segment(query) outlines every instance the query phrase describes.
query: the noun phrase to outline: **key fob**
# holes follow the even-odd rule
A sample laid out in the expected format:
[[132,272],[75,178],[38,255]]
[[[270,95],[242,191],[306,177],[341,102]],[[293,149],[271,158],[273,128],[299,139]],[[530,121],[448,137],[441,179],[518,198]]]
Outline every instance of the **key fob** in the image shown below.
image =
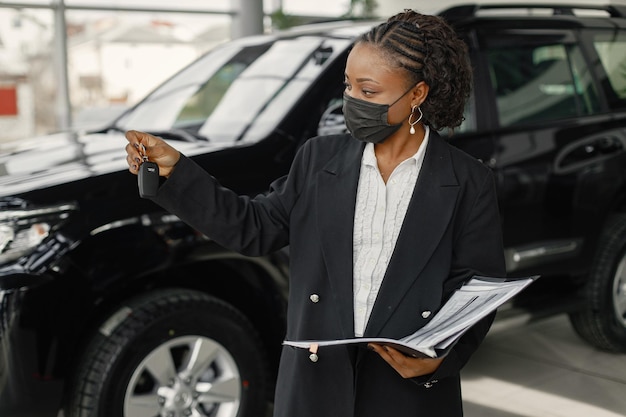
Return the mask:
[[144,198],[156,196],[159,185],[159,169],[157,164],[153,162],[148,161],[144,161],[141,165],[138,174],[138,185],[140,197]]

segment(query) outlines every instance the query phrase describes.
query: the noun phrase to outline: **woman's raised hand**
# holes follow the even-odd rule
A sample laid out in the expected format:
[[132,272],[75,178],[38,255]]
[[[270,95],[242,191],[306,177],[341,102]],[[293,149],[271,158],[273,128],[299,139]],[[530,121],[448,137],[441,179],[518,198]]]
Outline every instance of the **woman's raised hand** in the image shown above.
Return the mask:
[[126,146],[127,157],[126,157],[130,172],[134,174],[138,173],[139,167],[144,160],[145,156],[150,161],[156,163],[159,167],[160,176],[169,177],[180,158],[180,152],[168,144],[162,139],[144,132],[134,130],[126,131],[125,136],[129,143]]

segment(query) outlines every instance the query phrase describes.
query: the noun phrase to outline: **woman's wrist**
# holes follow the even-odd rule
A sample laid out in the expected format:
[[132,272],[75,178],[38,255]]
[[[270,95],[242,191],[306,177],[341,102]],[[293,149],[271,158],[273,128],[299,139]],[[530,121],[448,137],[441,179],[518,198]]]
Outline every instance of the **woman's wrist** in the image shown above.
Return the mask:
[[169,167],[169,168],[165,170],[161,169],[160,176],[167,178],[169,178],[172,174],[176,166],[180,160],[181,156],[180,152],[177,152],[176,160],[175,160],[174,164]]

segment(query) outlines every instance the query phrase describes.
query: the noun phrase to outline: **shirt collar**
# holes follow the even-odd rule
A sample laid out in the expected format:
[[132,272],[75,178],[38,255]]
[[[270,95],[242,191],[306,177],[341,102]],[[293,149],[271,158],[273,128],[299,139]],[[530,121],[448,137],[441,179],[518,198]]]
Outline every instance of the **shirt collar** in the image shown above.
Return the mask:
[[[362,160],[362,166],[367,166],[378,167],[373,143],[367,143],[364,150]],[[429,138],[430,129],[429,126],[425,125],[425,133],[424,138],[419,148],[415,154],[406,160],[411,159],[417,164],[422,162],[424,158],[425,152]]]

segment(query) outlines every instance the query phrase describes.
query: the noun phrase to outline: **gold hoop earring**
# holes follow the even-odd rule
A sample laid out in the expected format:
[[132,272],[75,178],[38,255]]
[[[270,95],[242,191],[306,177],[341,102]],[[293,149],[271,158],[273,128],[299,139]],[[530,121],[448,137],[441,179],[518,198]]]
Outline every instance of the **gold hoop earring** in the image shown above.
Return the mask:
[[[410,126],[410,134],[414,135],[416,131],[414,126],[422,120],[423,116],[423,114],[419,106],[415,105],[413,107],[412,105],[412,110],[408,120],[408,122]],[[413,122],[411,122],[411,120],[415,112],[416,107],[420,114],[419,118]]]

